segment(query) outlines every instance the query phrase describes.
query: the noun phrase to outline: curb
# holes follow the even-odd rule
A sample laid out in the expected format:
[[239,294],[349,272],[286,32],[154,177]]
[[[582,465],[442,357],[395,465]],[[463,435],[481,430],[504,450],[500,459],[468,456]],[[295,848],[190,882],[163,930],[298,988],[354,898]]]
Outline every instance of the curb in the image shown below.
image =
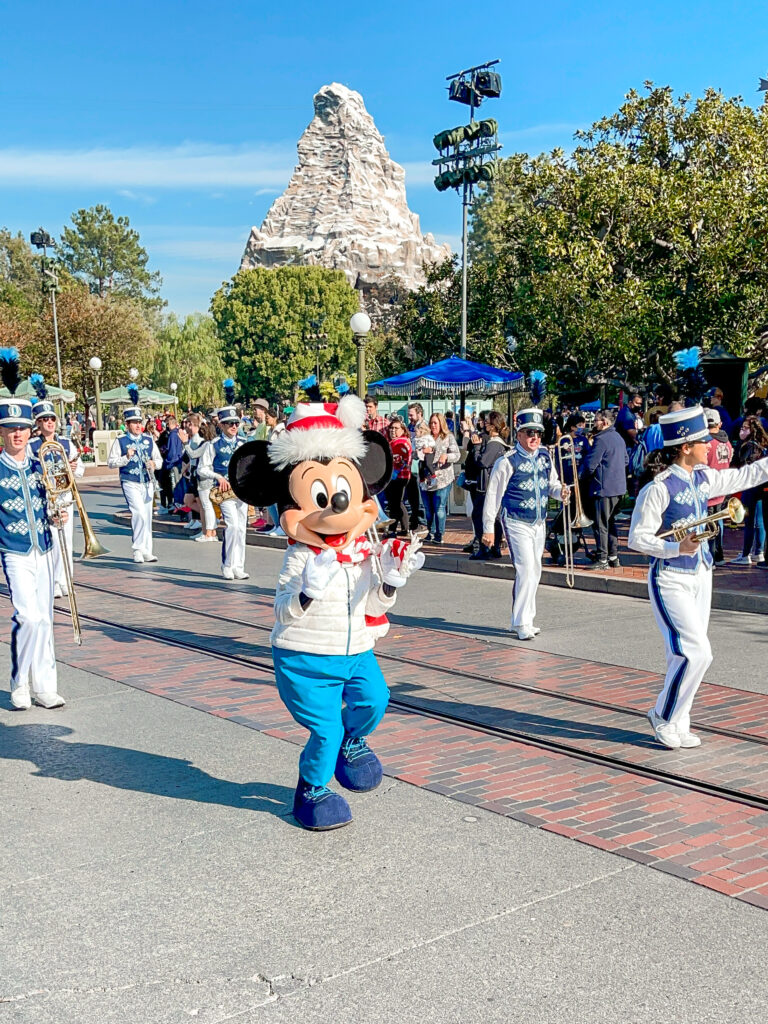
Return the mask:
[[[563,573],[542,567],[541,584],[580,591],[649,600],[646,581],[587,572],[575,572],[575,587],[568,588]],[[430,571],[514,581],[515,567],[506,561],[471,562],[463,555],[426,553],[424,568]],[[761,595],[724,590],[720,591],[714,588],[712,598],[712,609],[768,615],[768,593]],[[284,550],[287,543],[281,538],[270,538],[248,528],[245,543],[250,546]],[[189,537],[181,524],[166,521],[162,518],[153,518],[153,531],[160,534]],[[128,512],[117,512],[109,520],[119,525],[129,526]],[[220,540],[223,535],[223,527],[219,527],[216,532]]]

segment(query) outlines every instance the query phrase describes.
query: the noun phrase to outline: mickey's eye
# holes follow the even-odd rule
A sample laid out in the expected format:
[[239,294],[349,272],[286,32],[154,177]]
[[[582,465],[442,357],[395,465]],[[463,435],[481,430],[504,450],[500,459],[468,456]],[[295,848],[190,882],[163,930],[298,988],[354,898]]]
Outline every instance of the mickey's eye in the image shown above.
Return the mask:
[[325,486],[322,481],[317,480],[312,484],[310,493],[312,499],[318,508],[324,509],[328,506],[329,500],[328,493]]
[[351,491],[351,486],[348,480],[343,476],[338,476],[335,481],[335,485],[336,491],[344,493],[349,500],[352,496]]

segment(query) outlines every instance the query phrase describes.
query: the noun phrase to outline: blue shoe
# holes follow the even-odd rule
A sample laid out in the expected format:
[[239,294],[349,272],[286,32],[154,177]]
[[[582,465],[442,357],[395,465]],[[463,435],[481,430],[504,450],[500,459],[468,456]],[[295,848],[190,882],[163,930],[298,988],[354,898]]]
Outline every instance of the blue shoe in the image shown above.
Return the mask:
[[346,789],[358,792],[366,792],[377,788],[382,781],[383,773],[381,762],[367,744],[364,738],[354,738],[346,736],[337,759],[335,774],[337,781]]
[[300,777],[294,797],[293,813],[298,822],[307,830],[329,830],[341,827],[351,822],[352,818],[350,808],[345,799],[325,786],[313,786]]

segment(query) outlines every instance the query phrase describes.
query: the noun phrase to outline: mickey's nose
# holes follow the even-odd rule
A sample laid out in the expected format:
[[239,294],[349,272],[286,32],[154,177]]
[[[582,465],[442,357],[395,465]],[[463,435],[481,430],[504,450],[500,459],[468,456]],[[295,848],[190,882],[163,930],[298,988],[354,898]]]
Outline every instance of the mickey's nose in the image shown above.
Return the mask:
[[332,495],[330,504],[334,512],[343,512],[349,507],[349,497],[344,491],[339,491]]

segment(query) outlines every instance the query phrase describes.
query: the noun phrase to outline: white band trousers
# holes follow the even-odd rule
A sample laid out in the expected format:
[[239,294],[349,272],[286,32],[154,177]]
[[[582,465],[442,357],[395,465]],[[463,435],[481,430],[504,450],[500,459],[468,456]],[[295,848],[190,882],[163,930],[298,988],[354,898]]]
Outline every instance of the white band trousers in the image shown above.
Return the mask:
[[198,488],[198,495],[203,513],[203,527],[206,532],[213,532],[216,528],[216,514],[210,499],[210,485],[204,486],[203,482],[200,482]]
[[655,705],[656,713],[666,721],[673,724],[683,733],[690,731],[690,711],[697,690],[712,661],[712,651],[707,635],[712,593],[712,572],[701,566],[694,574],[661,569],[657,562],[652,564],[648,578],[649,593],[655,618],[664,639],[667,668],[664,685]]
[[131,516],[132,542],[132,549],[146,555],[152,555],[152,520],[154,489],[151,482],[140,483],[124,482],[122,488]]
[[529,523],[513,518],[503,509],[500,518],[515,569],[515,573],[511,627],[533,627],[536,611],[536,594],[542,571],[542,557],[545,543],[546,525],[544,521]]
[[220,507],[225,526],[222,548],[222,567],[244,570],[246,545],[246,537],[248,506],[237,498],[232,498],[222,502]]
[[39,694],[55,694],[57,690],[57,674],[53,635],[53,596],[54,578],[53,551],[43,553],[35,549],[26,554],[2,553],[2,563],[14,610],[11,634],[11,689],[24,688],[31,684],[32,692]]
[[[51,531],[53,542],[54,580],[57,585],[66,588],[67,584],[58,527],[51,526]],[[75,505],[69,493],[69,504],[65,505],[68,515],[67,521],[63,525],[65,543],[67,548],[70,573],[73,574],[73,553],[74,519]]]

